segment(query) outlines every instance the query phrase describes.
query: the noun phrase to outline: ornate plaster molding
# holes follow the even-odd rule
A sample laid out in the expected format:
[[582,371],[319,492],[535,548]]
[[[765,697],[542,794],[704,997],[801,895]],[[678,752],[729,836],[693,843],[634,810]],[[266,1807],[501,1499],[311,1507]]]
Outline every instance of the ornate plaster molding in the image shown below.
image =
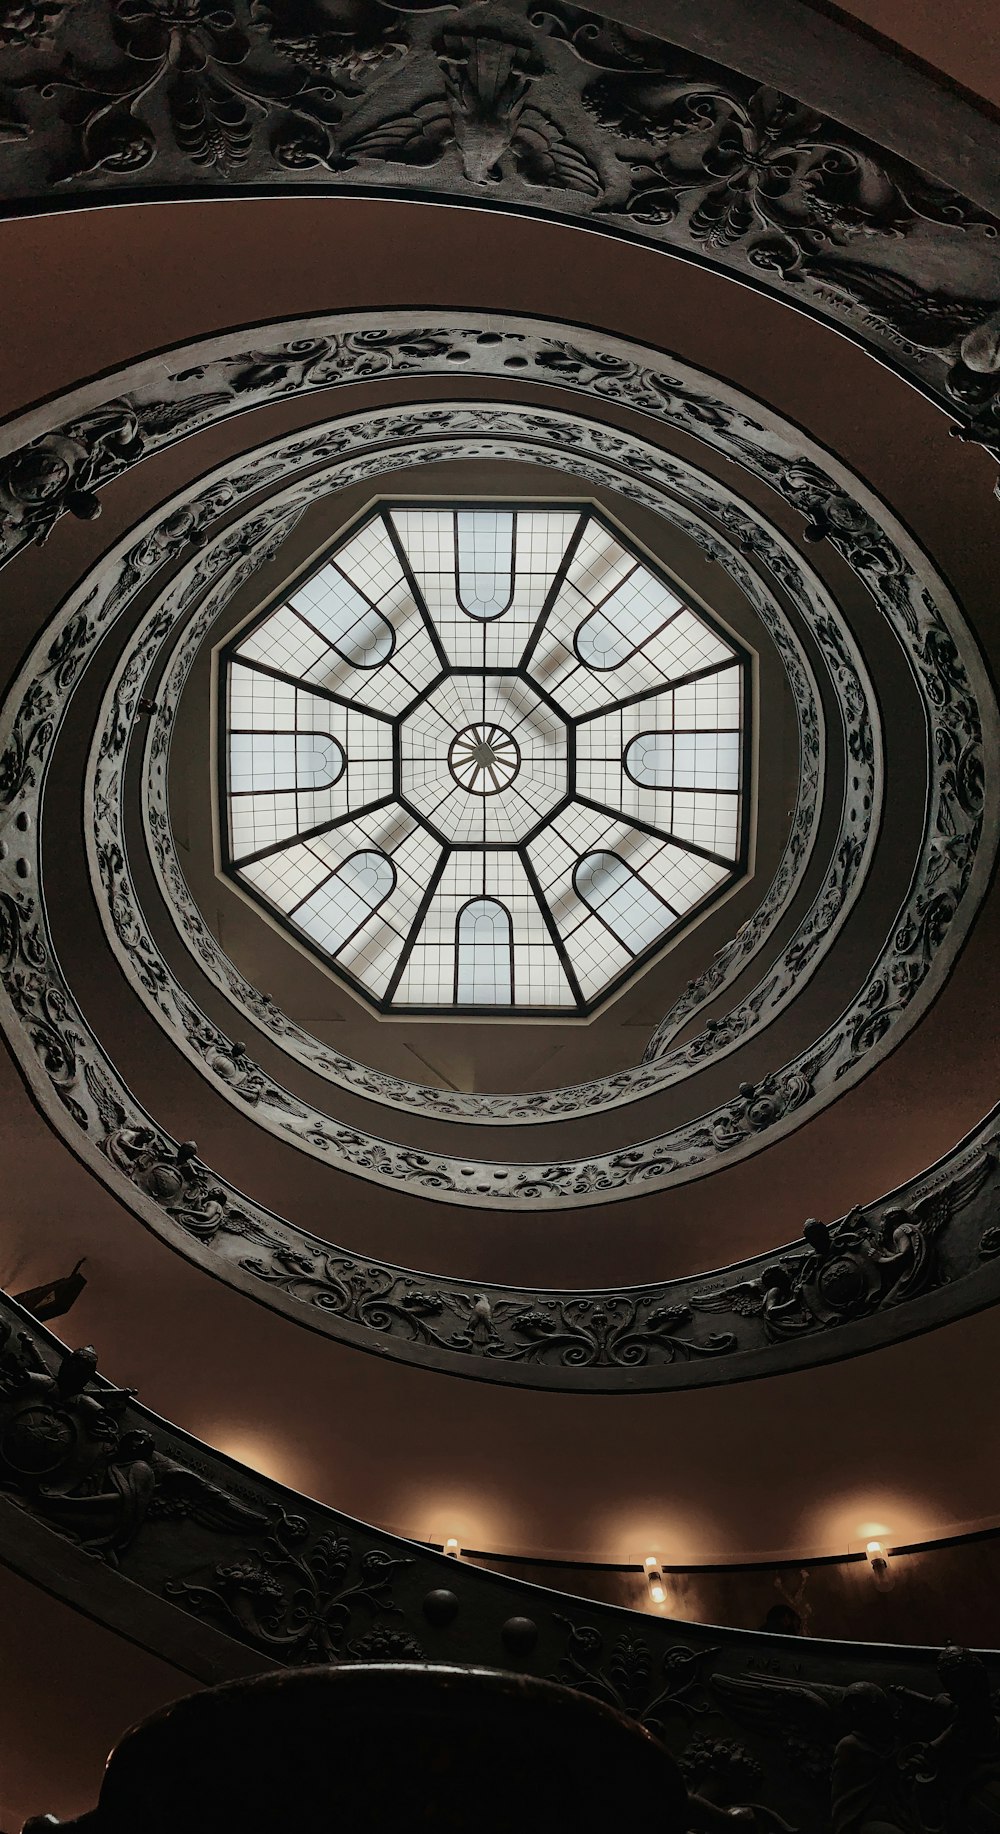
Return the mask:
[[[172,603],[173,589],[156,601],[134,633],[108,686],[85,776],[88,846],[107,901],[101,908],[109,938],[133,984],[155,1011],[163,1007],[169,977],[174,1010],[188,1012],[184,1029],[197,1030],[200,1020],[143,931],[119,817],[128,737],[139,698],[156,699],[145,748],[143,800],[151,855],[162,893],[186,945],[226,998],[300,1062],[336,1084],[388,1104],[443,1118],[496,1123],[558,1120],[650,1094],[737,1047],[796,996],[832,945],[863,881],[881,804],[881,738],[873,694],[852,640],[819,580],[760,518],[743,511],[720,485],[644,445],[565,416],[471,407],[429,409],[436,442],[448,439],[448,452],[478,453],[491,429],[503,432],[502,454],[555,464],[568,449],[573,472],[586,465],[589,481],[606,483],[673,520],[732,572],[764,621],[785,663],[799,710],[801,771],[799,801],[785,853],[761,906],[667,1015],[657,1032],[657,1054],[633,1069],[566,1088],[520,1096],[465,1095],[421,1087],[367,1068],[325,1047],[263,1000],[225,957],[191,899],[173,846],[166,795],[168,750],[176,705],[197,649],[228,594],[224,578],[211,590],[177,640],[154,694],[148,676],[159,648],[157,632]],[[813,632],[840,701],[852,780],[822,886],[783,955],[734,1010],[670,1054],[661,1042],[747,970],[795,894],[811,850],[823,773],[822,718],[803,651],[774,599],[757,575],[692,505],[705,506],[755,546],[756,559],[775,574]],[[339,427],[335,440],[391,438],[393,453],[412,460],[429,452],[392,437],[401,421],[411,435],[422,421],[418,410],[405,409]],[[338,473],[326,471],[310,486],[320,494],[335,485]],[[611,444],[617,456],[613,467],[593,456]],[[665,480],[688,501],[664,495]],[[316,451],[327,450],[328,435],[318,435]],[[264,453],[254,464],[274,464]]]
[[[716,1334],[699,1319],[680,1341],[675,1308],[689,1306],[678,1286],[610,1294],[498,1292],[509,1338],[494,1335],[493,1298],[462,1283],[383,1267],[311,1240],[218,1181],[190,1147],[178,1147],[135,1103],[101,1053],[56,970],[33,880],[30,798],[37,793],[62,702],[79,676],[96,630],[115,611],[86,590],[69,598],[59,634],[43,637],[25,672],[26,700],[3,753],[7,853],[0,865],[5,1014],[25,1074],[43,1109],[78,1152],[142,1219],[184,1253],[289,1314],[367,1348],[491,1378],[507,1362],[510,1380],[603,1387],[657,1386],[762,1373],[764,1368],[843,1355],[990,1302],[990,1272],[966,1279],[979,1264],[981,1229],[973,1247],[936,1261],[931,1291],[900,1305],[892,1282],[873,1311],[868,1299],[847,1318],[815,1320],[780,1345],[737,1322],[755,1311],[742,1292],[732,1302],[734,1330]],[[936,754],[945,767],[941,795],[970,803],[957,781],[970,767],[953,745],[955,694],[967,690],[951,637],[946,641],[926,582],[914,596],[900,586],[908,563],[887,567],[886,535],[816,466],[806,472],[810,490],[839,508],[831,539],[855,555],[898,614],[942,721]],[[216,569],[228,578],[235,559],[249,578],[262,554],[273,553],[306,496],[207,543],[185,570],[190,607]],[[147,578],[215,520],[232,499],[209,485],[166,530],[151,516],[132,542],[131,567]],[[346,1161],[371,1151],[370,1172],[404,1177],[421,1193],[440,1188],[434,1159],[340,1130]],[[624,1360],[615,1355],[607,1303],[631,1303],[638,1292],[643,1308],[639,1342]],[[572,1305],[574,1318],[597,1315],[589,1352],[556,1343],[551,1307]],[[918,1203],[967,1165],[965,1159],[910,1187],[902,1206]],[[945,935],[954,904],[940,901],[943,869],[936,849],[930,909]],[[465,1320],[442,1347],[424,1322],[442,1307]],[[772,468],[783,487],[801,488],[802,459]],[[522,1329],[557,1351],[555,1369],[526,1349]],[[638,1150],[617,1156],[625,1193],[634,1186]],[[741,416],[739,448],[745,464],[756,450]],[[747,1135],[764,1130],[772,1118],[766,1108],[745,1123]],[[967,848],[946,849],[944,861],[965,870]],[[909,931],[897,932],[892,946],[913,949]],[[872,1237],[869,1254],[881,1262],[886,1245]],[[493,1201],[493,1186],[473,1193],[473,1201]],[[986,1153],[993,1136],[986,1128],[975,1149]]]
[[[965,435],[1000,451],[1000,255],[997,218],[927,172],[753,75],[561,0],[512,0],[504,6],[414,5],[412,0],[351,0],[337,18],[244,0],[223,15],[201,0],[179,11],[163,1],[27,0],[1,28],[4,62],[0,92],[0,187],[10,209],[62,209],[74,203],[289,192],[377,195],[502,208],[623,236],[712,267],[837,327],[914,381],[953,416]],[[966,109],[965,143],[984,136]]]
[[[446,1201],[511,1205],[598,1202],[687,1178],[701,1168],[707,1151],[716,1163],[742,1157],[797,1125],[823,1100],[885,1052],[893,1029],[913,1022],[944,976],[948,955],[957,947],[986,873],[998,811],[983,795],[982,717],[969,679],[972,672],[992,723],[996,717],[987,682],[957,609],[915,545],[900,531],[888,533],[885,511],[829,458],[825,470],[773,416],[751,420],[744,397],[674,361],[666,377],[662,360],[588,333],[589,352],[534,330],[537,362],[564,357],[579,389],[653,411],[654,417],[699,426],[707,443],[738,458],[829,532],[827,537],[873,592],[904,647],[929,707],[933,788],[923,859],[914,882],[912,910],[896,925],[887,956],[840,1022],[795,1063],[741,1089],[732,1102],[694,1123],[667,1150],[658,1138],[591,1161],[551,1165],[465,1165],[438,1155],[413,1155],[329,1124],[308,1143],[362,1176],[403,1180]],[[379,352],[391,337],[410,363],[429,353],[432,367],[450,349],[470,354],[487,337],[487,368],[496,362],[497,346],[515,349],[527,368],[526,332],[511,329],[476,332],[464,328],[452,337],[384,330],[375,340]],[[370,346],[363,330],[323,343],[325,376],[353,374]],[[215,417],[225,393],[204,394],[210,366],[205,362],[175,373],[174,381],[197,388],[196,417]],[[297,347],[290,362],[265,372],[266,386],[287,388],[302,380],[303,352]],[[35,693],[45,666],[39,653],[21,679]],[[305,363],[314,384],[319,361],[317,341],[310,341]],[[987,854],[977,845],[986,822]],[[261,376],[259,351],[254,358],[254,378]],[[15,777],[18,736],[9,769]]]

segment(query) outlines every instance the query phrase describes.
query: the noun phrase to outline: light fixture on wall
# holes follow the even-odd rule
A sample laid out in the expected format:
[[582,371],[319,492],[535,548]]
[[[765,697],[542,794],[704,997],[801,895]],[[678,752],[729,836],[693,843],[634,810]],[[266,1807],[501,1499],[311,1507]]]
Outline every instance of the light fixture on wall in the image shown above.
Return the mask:
[[667,1594],[664,1578],[657,1555],[649,1555],[644,1558],[643,1565],[645,1572],[649,1597],[654,1604],[660,1605],[666,1602]]
[[457,1559],[461,1556],[461,1544],[457,1536],[450,1536],[444,1541],[443,1550],[446,1556]]
[[869,1540],[866,1545],[866,1554],[877,1588],[882,1591],[891,1590],[894,1583],[894,1577],[890,1568],[888,1555],[882,1543],[877,1540]]

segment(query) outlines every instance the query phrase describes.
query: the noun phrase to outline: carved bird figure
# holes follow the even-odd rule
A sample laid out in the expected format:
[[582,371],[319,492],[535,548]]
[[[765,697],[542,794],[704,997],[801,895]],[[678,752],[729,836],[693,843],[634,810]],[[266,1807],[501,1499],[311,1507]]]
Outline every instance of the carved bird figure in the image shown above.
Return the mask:
[[558,122],[528,100],[532,84],[544,74],[544,66],[531,48],[513,43],[492,30],[466,33],[444,32],[437,48],[444,83],[442,93],[361,133],[342,149],[348,161],[371,158],[417,165],[435,164],[449,146],[457,146],[465,177],[475,185],[496,184],[507,175],[503,169],[508,157],[519,175],[532,184],[600,196],[604,182],[586,154],[568,140]]

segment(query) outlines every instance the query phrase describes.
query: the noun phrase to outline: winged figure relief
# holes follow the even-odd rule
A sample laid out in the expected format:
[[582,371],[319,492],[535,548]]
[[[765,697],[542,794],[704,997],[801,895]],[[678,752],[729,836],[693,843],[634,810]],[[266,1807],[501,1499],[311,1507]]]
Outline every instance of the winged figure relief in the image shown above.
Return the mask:
[[830,1834],[979,1834],[1000,1825],[1000,1735],[986,1667],[974,1653],[950,1647],[939,1657],[938,1672],[943,1691],[934,1696],[863,1681],[838,1686],[780,1678],[712,1676],[712,1690],[736,1719],[782,1744],[787,1752],[803,1751],[814,1761],[830,1761]]
[[712,1681],[713,1690],[736,1718],[793,1751],[804,1750],[815,1761],[830,1763],[830,1827],[833,1834],[914,1834],[897,1757],[899,1733],[892,1700],[885,1690],[875,1684],[858,1682],[842,1687],[777,1678],[762,1679],[716,1675]]
[[37,1502],[45,1516],[89,1550],[114,1565],[131,1545],[147,1519],[188,1517],[210,1531],[229,1533],[256,1531],[267,1525],[264,1511],[248,1505],[207,1478],[160,1452],[146,1430],[131,1430],[123,1434],[104,1471],[103,1482],[95,1481],[83,1489],[69,1494],[43,1486]]
[[994,302],[959,298],[940,290],[929,292],[916,281],[903,274],[826,256],[816,265],[814,277],[820,290],[830,287],[864,309],[872,325],[920,351],[957,356],[966,367],[983,375],[1000,371],[1000,310]]
[[600,174],[586,154],[568,139],[559,123],[530,100],[533,85],[545,74],[545,66],[532,48],[510,42],[493,31],[445,32],[436,46],[444,86],[437,95],[360,133],[341,150],[349,163],[368,158],[419,166],[433,166],[451,146],[457,148],[465,178],[475,185],[496,184],[515,173],[531,185],[600,196],[604,188]]

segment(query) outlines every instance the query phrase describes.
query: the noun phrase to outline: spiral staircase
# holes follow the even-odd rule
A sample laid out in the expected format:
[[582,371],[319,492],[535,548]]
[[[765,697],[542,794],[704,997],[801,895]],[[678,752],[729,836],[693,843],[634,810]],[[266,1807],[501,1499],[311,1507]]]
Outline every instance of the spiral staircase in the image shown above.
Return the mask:
[[[4,328],[0,436],[0,1023],[4,1033],[0,1349],[0,1596],[8,1690],[0,1727],[0,1827],[91,1809],[107,1751],[134,1721],[197,1689],[290,1668],[381,1663],[501,1670],[582,1691],[664,1741],[692,1797],[691,1823],[910,1833],[995,1826],[998,1652],[995,1308],[1000,1298],[1000,1122],[996,1109],[1000,625],[995,605],[1000,429],[1000,64],[987,10],[735,0],[607,0],[607,10],[390,0],[0,0],[0,245]],[[369,623],[320,666],[273,635],[320,581],[377,539],[400,572]],[[587,545],[689,624],[683,656],[601,625],[609,598],[580,571]],[[331,941],[293,875],[323,857],[323,886],[353,859],[352,925]],[[538,568],[537,625],[505,651],[524,568]],[[676,774],[685,721],[714,762],[692,791]],[[489,523],[495,558],[463,588],[463,542]],[[408,677],[405,593],[431,662]],[[275,775],[275,724],[294,780]]]

